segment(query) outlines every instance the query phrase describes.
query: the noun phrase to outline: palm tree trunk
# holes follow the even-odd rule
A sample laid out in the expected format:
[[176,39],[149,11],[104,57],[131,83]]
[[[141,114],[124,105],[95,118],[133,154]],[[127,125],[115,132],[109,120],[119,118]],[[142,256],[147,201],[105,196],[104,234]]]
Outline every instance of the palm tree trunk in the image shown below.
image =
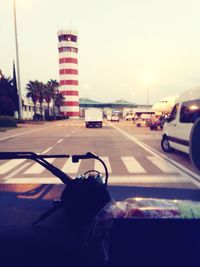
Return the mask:
[[40,110],[41,120],[43,120],[43,112],[42,114],[43,108],[42,107],[42,103],[40,103]]
[[34,120],[36,120],[36,102],[34,102]]

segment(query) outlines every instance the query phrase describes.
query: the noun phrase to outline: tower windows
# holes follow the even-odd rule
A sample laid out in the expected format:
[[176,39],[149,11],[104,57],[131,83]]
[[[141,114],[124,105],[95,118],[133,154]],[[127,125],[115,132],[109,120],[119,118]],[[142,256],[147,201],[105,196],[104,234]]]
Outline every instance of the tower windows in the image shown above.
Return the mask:
[[78,53],[78,49],[73,47],[60,47],[59,50],[59,52],[71,52]]
[[70,34],[62,34],[64,35],[60,35],[58,36],[59,42],[66,41],[77,42],[77,36]]

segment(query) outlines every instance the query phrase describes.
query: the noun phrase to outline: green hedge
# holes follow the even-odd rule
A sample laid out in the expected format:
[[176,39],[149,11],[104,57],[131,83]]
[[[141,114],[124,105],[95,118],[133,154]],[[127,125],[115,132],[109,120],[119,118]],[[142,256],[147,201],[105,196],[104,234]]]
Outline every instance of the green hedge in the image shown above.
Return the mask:
[[6,116],[0,116],[0,127],[17,127],[16,120],[15,118]]

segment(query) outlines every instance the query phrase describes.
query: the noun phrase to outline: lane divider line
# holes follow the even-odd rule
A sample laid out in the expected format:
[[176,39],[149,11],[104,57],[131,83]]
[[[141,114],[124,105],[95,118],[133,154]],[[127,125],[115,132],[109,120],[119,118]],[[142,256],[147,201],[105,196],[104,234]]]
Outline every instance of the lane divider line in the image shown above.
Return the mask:
[[[1,137],[0,140],[1,141],[15,137],[31,133],[39,131],[41,131],[41,129],[42,128],[33,130],[20,133],[17,134],[4,137]],[[43,128],[42,129],[46,129],[52,127],[56,127],[52,125],[51,125]]]
[[57,141],[57,144],[61,143],[64,139],[62,137],[61,139]]

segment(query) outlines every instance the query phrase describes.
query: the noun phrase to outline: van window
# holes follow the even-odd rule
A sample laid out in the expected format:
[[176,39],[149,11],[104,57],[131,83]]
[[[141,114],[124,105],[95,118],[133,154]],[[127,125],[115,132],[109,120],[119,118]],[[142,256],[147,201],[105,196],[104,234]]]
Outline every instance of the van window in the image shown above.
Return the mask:
[[197,120],[196,119],[200,117],[200,98],[199,100],[195,100],[183,102],[181,107],[180,118],[180,122],[185,123],[193,123]]
[[176,118],[177,113],[178,111],[179,103],[177,103],[172,110],[168,120],[169,122],[175,120]]

